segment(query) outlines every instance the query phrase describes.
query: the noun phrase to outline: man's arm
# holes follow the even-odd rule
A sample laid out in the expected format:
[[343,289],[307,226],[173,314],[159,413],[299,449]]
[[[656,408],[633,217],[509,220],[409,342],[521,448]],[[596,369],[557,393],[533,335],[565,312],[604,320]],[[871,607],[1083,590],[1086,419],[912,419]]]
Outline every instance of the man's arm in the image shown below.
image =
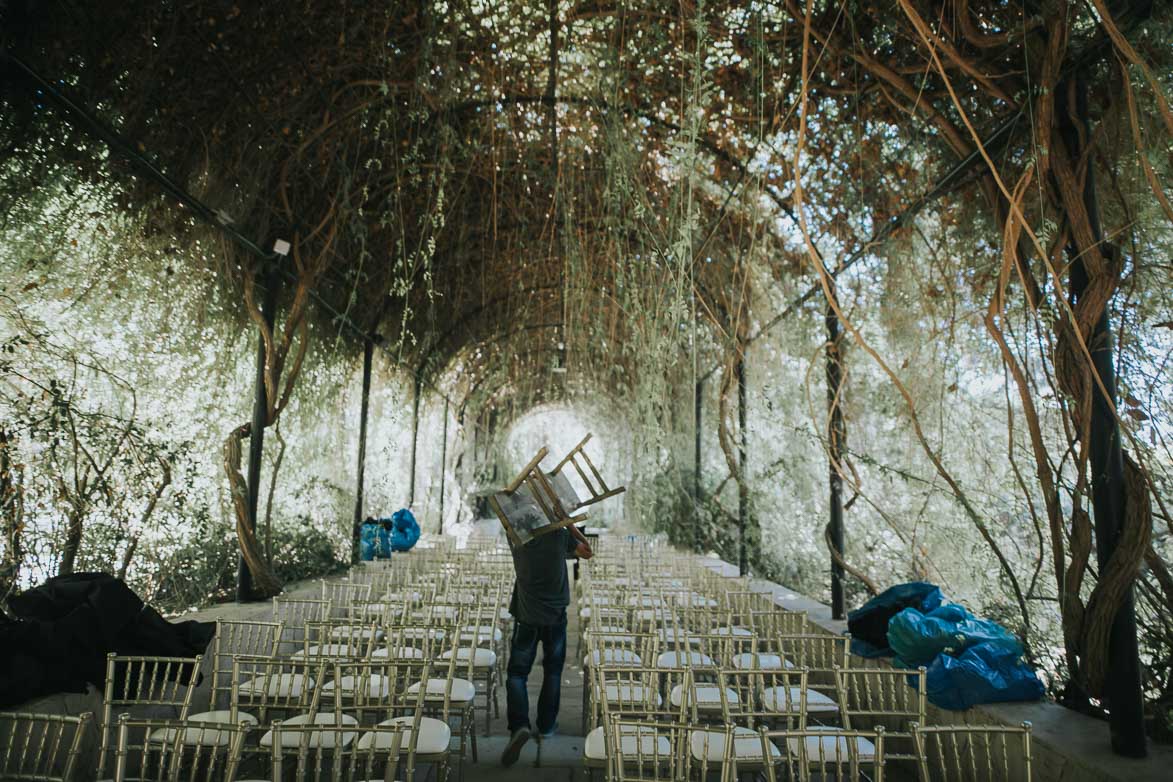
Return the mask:
[[572,553],[581,559],[588,560],[593,557],[593,551],[589,543],[583,533],[575,525],[571,525],[566,528],[571,532],[567,539],[568,553]]

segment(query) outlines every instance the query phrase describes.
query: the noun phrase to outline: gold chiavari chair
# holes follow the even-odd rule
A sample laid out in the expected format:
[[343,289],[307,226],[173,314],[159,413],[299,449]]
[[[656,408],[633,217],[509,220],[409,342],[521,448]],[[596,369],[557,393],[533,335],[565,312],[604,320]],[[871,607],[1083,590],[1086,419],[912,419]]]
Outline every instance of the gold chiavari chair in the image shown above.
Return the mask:
[[74,716],[66,716],[21,712],[0,712],[0,778],[36,782],[72,782],[80,777],[79,759],[82,739],[94,716],[89,712]]
[[145,656],[120,656],[112,653],[107,656],[106,675],[102,716],[99,726],[100,742],[97,777],[103,776],[116,741],[116,716],[124,711],[141,707],[159,707],[170,708],[178,720],[188,717],[191,702],[200,673],[202,656],[192,658]]
[[985,780],[1003,780],[1007,782],[1030,782],[1032,777],[1031,736],[1031,722],[1025,722],[1018,726],[980,726],[976,725],[929,727],[913,725],[911,729],[917,758],[919,781],[924,782],[981,782]]

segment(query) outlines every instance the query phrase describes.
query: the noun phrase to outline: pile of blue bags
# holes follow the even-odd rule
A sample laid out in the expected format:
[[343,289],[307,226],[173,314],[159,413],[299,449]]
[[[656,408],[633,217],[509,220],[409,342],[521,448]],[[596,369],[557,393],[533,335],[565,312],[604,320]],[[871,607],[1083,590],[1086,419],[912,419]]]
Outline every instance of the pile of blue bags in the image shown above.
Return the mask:
[[939,587],[925,582],[911,582],[890,588],[848,615],[848,627],[853,636],[852,652],[868,657],[893,656],[895,665],[906,668],[927,667],[927,698],[936,706],[952,710],[961,710],[980,703],[1037,700],[1043,696],[1044,688],[1034,672],[1022,659],[1024,651],[1019,638],[996,622],[977,618],[961,605],[944,603]]
[[409,550],[418,542],[421,532],[418,523],[410,510],[400,509],[389,518],[369,519],[363,522],[360,531],[360,558],[364,561],[390,558],[393,552],[404,552]]

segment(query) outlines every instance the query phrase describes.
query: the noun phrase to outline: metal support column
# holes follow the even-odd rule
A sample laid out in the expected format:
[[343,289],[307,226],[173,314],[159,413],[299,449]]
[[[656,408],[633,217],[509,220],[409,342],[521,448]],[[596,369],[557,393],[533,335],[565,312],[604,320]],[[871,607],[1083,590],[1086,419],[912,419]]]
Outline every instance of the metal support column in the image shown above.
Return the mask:
[[695,384],[694,409],[694,464],[693,487],[694,517],[693,540],[693,548],[698,551],[702,550],[702,543],[700,531],[701,511],[701,494],[702,460],[701,450],[702,442],[702,424],[704,379],[702,378]]
[[[261,473],[263,450],[264,430],[268,423],[268,401],[265,380],[266,352],[263,337],[258,333],[258,339],[254,393],[254,405],[249,440],[249,450],[247,470],[248,506],[248,525],[256,533],[258,504],[261,490]],[[270,264],[265,270],[263,279],[264,293],[261,306],[262,319],[269,329],[273,328],[281,279],[275,265]],[[239,603],[252,600],[252,574],[242,554],[238,562],[237,596]]]
[[[842,557],[844,549],[842,482],[841,467],[846,434],[841,402],[842,362],[842,337],[839,320],[834,307],[828,302],[825,319],[828,337],[826,352],[826,370],[828,413],[828,427],[827,431],[829,466],[829,513],[828,536],[832,548]],[[844,568],[836,556],[831,557],[831,596],[832,618],[840,620],[845,618]],[[834,283],[832,279],[830,292],[835,295]]]
[[439,522],[438,533],[443,535],[444,523],[445,493],[446,483],[446,467],[448,432],[449,406],[449,400],[445,397],[445,402],[443,416],[443,427],[441,457],[440,482],[439,509]]
[[370,392],[374,343],[373,338],[367,338],[364,343],[363,368],[360,410],[359,448],[358,452],[356,497],[352,535],[351,563],[357,562],[359,557],[361,526],[364,516],[365,463]]
[[749,510],[747,463],[747,407],[745,353],[745,343],[739,344],[739,355],[735,369],[738,387],[738,418],[739,422],[738,467],[740,478],[738,482],[739,561],[739,574],[744,577],[748,571],[748,556],[746,540],[746,532]]
[[[1124,473],[1124,458],[1118,421],[1114,412],[1117,404],[1117,383],[1114,365],[1109,301],[1105,301],[1088,341],[1093,368],[1103,383],[1107,397],[1093,381],[1089,440],[1092,498],[1096,536],[1097,560],[1101,573],[1116,550],[1127,512]],[[1144,724],[1144,705],[1138,649],[1138,636],[1133,591],[1131,586],[1125,594],[1110,629],[1108,666],[1104,683],[1103,702],[1108,711],[1112,749],[1117,754],[1130,757],[1145,757],[1147,752]],[[1090,134],[1086,77],[1081,71],[1075,78],[1075,107],[1068,106],[1068,82],[1061,83],[1057,91],[1056,113],[1061,118],[1063,135],[1070,161],[1080,161],[1086,153],[1083,144]],[[1109,265],[1121,252],[1116,245],[1103,239],[1095,182],[1095,162],[1087,166],[1082,199],[1095,240]],[[1067,248],[1071,263],[1069,270],[1069,293],[1077,308],[1090,283],[1083,252],[1073,243]]]
[[414,504],[415,498],[419,419],[419,411],[421,387],[421,381],[417,375],[414,385],[412,425],[412,439],[410,461],[409,494],[407,504],[409,508]]

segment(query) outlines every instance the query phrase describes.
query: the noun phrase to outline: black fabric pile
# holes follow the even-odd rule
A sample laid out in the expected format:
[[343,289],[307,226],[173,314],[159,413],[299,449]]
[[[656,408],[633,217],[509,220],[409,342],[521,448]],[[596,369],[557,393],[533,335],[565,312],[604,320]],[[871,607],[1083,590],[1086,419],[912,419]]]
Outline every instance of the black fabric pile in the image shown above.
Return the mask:
[[0,708],[14,706],[44,695],[65,692],[85,692],[87,682],[102,690],[105,682],[107,654],[191,657],[204,653],[215,632],[215,623],[192,621],[170,623],[144,602],[121,580],[105,573],[83,573],[53,578],[41,585],[8,600],[9,609],[17,621],[0,616]]

